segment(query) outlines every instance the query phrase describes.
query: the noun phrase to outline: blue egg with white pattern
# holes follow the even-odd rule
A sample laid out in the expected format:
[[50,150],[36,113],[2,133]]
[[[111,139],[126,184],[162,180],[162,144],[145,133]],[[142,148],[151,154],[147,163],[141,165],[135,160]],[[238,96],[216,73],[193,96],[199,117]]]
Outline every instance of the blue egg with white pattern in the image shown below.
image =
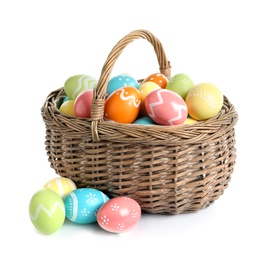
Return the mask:
[[110,79],[107,86],[107,96],[108,96],[116,90],[123,87],[130,86],[134,87],[138,89],[139,88],[139,84],[137,80],[133,77],[131,75],[125,74],[121,74],[116,76],[115,76]]
[[71,192],[63,198],[65,209],[65,214],[66,218],[73,222],[80,224],[88,224],[97,222],[97,213],[101,206],[109,200],[109,197],[101,191],[91,188],[80,188]]
[[148,125],[152,124],[157,125],[157,124],[152,118],[148,116],[143,116],[145,117],[141,117],[137,119],[133,122],[133,124]]

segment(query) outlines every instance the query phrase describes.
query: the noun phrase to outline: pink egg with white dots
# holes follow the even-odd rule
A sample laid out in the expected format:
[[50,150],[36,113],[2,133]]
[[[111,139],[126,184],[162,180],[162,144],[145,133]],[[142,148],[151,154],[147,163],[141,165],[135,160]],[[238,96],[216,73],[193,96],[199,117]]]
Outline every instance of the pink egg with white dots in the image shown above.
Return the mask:
[[188,113],[188,109],[186,104],[182,97],[172,91],[165,89],[157,89],[149,93],[145,98],[145,107],[148,114],[157,124],[169,126],[174,125],[178,125],[183,124],[187,117]]
[[139,221],[141,217],[141,208],[137,201],[131,198],[123,196],[113,198],[108,201],[101,207],[97,213],[97,221],[100,227],[109,232],[114,233],[121,233],[126,232],[132,229]]

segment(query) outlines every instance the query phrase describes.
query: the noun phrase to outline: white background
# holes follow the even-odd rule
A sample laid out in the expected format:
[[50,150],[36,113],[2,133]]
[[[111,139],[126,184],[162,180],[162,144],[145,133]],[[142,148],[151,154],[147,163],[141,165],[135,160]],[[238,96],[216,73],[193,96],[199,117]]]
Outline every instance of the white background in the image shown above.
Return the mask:
[[[271,21],[269,1],[179,1],[173,0],[139,1],[103,1],[49,1],[10,1],[0,2],[0,28],[1,152],[1,202],[0,225],[1,242],[0,259],[15,259],[16,254],[25,259],[105,259],[245,259],[271,259],[270,244],[271,221],[270,206],[271,192],[270,145],[270,130],[267,125],[270,121],[271,45],[270,29]],[[83,226],[67,223],[57,232],[49,236],[43,235],[36,231],[29,218],[28,207],[32,195],[50,179],[56,177],[47,160],[44,143],[45,137],[45,127],[41,117],[40,110],[47,95],[52,91],[59,88],[69,76],[76,74],[87,74],[99,78],[101,69],[111,49],[124,36],[134,29],[147,29],[160,39],[172,66],[172,75],[181,72],[188,74],[196,84],[205,81],[216,84],[235,106],[240,118],[236,126],[237,156],[235,170],[228,188],[212,206],[196,213],[176,216],[144,215],[136,227],[129,232],[121,234],[112,234],[104,231],[96,225]],[[157,60],[150,44],[142,40],[137,40],[128,46],[117,61],[112,74],[127,73],[134,75],[138,79],[158,70]]]

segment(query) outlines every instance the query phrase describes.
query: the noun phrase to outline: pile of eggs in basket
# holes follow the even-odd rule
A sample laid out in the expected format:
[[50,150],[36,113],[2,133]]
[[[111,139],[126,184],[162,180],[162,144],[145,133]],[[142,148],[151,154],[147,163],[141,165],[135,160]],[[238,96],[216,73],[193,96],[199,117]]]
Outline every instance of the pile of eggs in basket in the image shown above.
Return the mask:
[[[166,126],[186,124],[192,124],[216,116],[222,108],[223,102],[223,94],[216,86],[210,83],[201,83],[195,85],[188,75],[181,73],[174,75],[170,80],[160,73],[154,73],[139,82],[133,77],[127,74],[118,75],[110,79],[107,86],[104,107],[104,119],[117,123],[134,124],[162,125]],[[47,182],[42,189],[38,190],[32,197],[29,204],[29,214],[32,223],[37,230],[45,234],[52,234],[61,228],[66,220],[79,224],[86,224],[97,223],[103,229],[112,233],[121,233],[132,229],[139,221],[141,217],[141,208],[138,202],[130,197],[122,196],[110,198],[102,191],[92,188],[77,188],[75,183],[70,178],[58,177]],[[97,85],[97,80],[93,77],[86,75],[74,75],[66,80],[64,87],[65,97],[60,101],[59,110],[63,115],[85,118],[91,118],[91,110],[94,91]]]
[[[169,79],[160,73],[153,73],[140,82],[130,75],[126,74],[121,74],[113,77],[109,80],[106,91],[106,97],[104,105],[104,119],[118,123],[135,124],[148,124],[170,126],[170,125],[191,124],[208,119],[217,115],[221,109],[223,104],[223,95],[219,88],[210,83],[203,83],[195,84],[187,74],[179,73]],[[86,75],[74,75],[66,80],[64,86],[64,91],[66,96],[62,101],[59,108],[60,112],[67,115],[84,118],[91,118],[91,109],[94,90],[97,85],[97,81],[94,77]]]
[[76,184],[71,179],[63,177],[57,177],[50,180],[44,185],[42,189],[38,190],[32,197],[29,204],[29,211],[30,219],[35,228],[40,232],[48,235],[56,232],[62,227],[66,220],[78,224],[97,224],[104,230],[113,233],[122,233],[131,230],[139,221],[141,217],[141,206],[133,199],[125,196],[121,196],[113,198],[109,198],[104,192],[93,188],[77,188]]

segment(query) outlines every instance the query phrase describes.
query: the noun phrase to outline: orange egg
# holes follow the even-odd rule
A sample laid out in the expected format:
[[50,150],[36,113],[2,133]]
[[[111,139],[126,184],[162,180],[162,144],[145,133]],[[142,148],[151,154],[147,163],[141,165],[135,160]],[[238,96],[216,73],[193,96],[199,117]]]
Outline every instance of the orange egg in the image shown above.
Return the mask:
[[153,82],[157,84],[162,88],[166,88],[167,85],[169,81],[168,78],[164,75],[160,73],[153,73],[151,74],[147,77],[144,79],[142,83],[151,81],[152,82]]
[[138,115],[140,110],[141,100],[141,96],[138,89],[134,87],[130,86],[126,86],[128,87],[123,87],[115,91],[109,95],[105,102],[104,113],[104,117],[108,120],[112,120],[119,123],[131,123],[136,119]]

